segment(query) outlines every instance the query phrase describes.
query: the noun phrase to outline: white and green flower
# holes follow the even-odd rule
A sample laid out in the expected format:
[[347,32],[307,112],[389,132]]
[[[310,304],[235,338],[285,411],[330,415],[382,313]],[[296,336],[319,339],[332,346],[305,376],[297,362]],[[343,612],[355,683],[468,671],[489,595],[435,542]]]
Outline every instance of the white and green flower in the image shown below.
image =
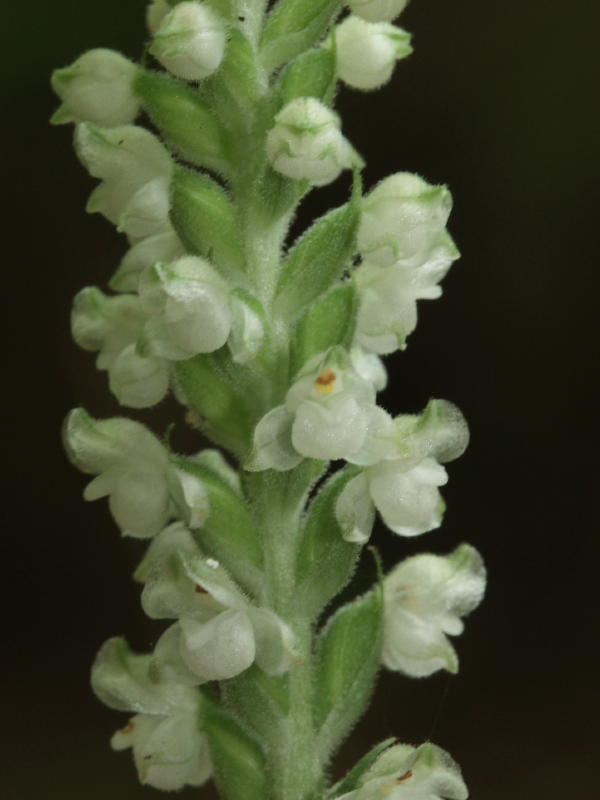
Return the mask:
[[468,544],[462,544],[447,556],[420,554],[402,561],[384,578],[384,633],[382,657],[384,665],[390,669],[401,671],[413,677],[427,676],[440,669],[445,669],[453,673],[458,671],[458,657],[446,635],[456,636],[463,632],[464,626],[461,618],[476,608],[483,596],[486,580],[483,562],[478,552]]
[[[139,225],[139,215],[149,219],[160,218],[165,209],[166,186],[171,177],[174,168],[172,159],[168,151],[155,135],[140,127],[128,125],[105,129],[86,122],[76,126],[75,139],[75,149],[80,160],[92,176],[101,179],[100,185],[92,192],[87,205],[88,211],[100,213],[115,225],[134,225],[132,218],[127,222],[128,205],[133,202],[133,208],[137,209],[133,215]],[[165,230],[161,220],[157,232]],[[148,235],[149,229],[147,224],[143,235]]]
[[247,669],[255,662],[268,674],[279,675],[288,670],[296,659],[293,634],[285,622],[269,609],[257,607],[249,601],[223,568],[215,560],[203,558],[188,530],[181,523],[170,526],[157,537],[135,575],[145,583],[142,595],[142,606],[150,618],[177,618],[177,622],[164,632],[155,649],[154,662],[158,671],[191,685],[205,681],[231,678]]
[[305,457],[320,459],[346,459],[352,461],[354,457],[359,457],[367,440],[381,424],[387,422],[387,415],[375,405],[375,389],[372,380],[356,371],[348,354],[341,348],[335,348],[325,353],[316,355],[305,364],[286,395],[285,404],[275,407],[260,420],[255,430],[253,454],[247,469],[260,470],[270,468],[282,471],[293,468]]
[[361,221],[358,232],[358,249],[365,259],[383,267],[399,264],[408,267],[420,267],[433,259],[434,263],[447,261],[447,267],[459,256],[454,244],[445,229],[452,205],[451,194],[445,186],[432,186],[417,175],[406,173],[397,173],[384,179],[364,198]]
[[346,540],[363,543],[369,538],[373,519],[373,507],[377,508],[387,526],[395,533],[405,536],[414,536],[439,527],[445,507],[438,488],[447,482],[447,473],[440,463],[452,460],[462,454],[468,442],[468,428],[460,411],[449,402],[432,399],[421,416],[403,415],[393,420],[382,411],[379,420],[380,424],[371,433],[360,452],[349,460],[364,467],[360,474],[350,480],[339,495],[336,505],[336,515]]
[[357,16],[349,15],[334,30],[336,69],[339,78],[350,87],[362,90],[373,90],[388,82],[391,77],[396,61],[409,55],[412,51],[409,33],[387,22],[369,22]]
[[107,497],[112,515],[123,534],[138,538],[151,538],[161,531],[169,519],[175,516],[183,519],[192,527],[201,527],[209,512],[208,497],[203,484],[191,474],[179,469],[172,464],[167,450],[147,428],[139,423],[125,418],[113,418],[105,420],[94,420],[82,409],[76,409],[67,416],[64,427],[65,448],[73,464],[83,472],[97,476],[86,486],[83,497],[89,501]]
[[358,161],[357,155],[340,130],[340,121],[337,115],[313,97],[302,97],[291,101],[276,115],[274,127],[269,131],[266,141],[266,151],[269,162],[275,170],[292,179],[305,180],[315,186],[322,186],[335,180],[343,169],[349,168]]
[[140,102],[134,91],[134,81],[137,70],[136,65],[114,50],[99,48],[86,52],[70,66],[53,71],[52,80],[52,87],[62,101],[61,105],[52,117],[51,122],[55,124],[88,122],[107,127],[129,124],[134,121],[140,111]]
[[169,387],[169,366],[167,361],[159,357],[143,356],[136,352],[135,346],[147,320],[147,316],[142,309],[139,297],[131,294],[108,297],[95,287],[86,287],[75,296],[71,317],[71,327],[74,340],[84,349],[99,352],[96,364],[98,369],[108,371],[110,388],[121,404],[136,408],[143,408],[153,406],[165,397]]
[[357,788],[336,798],[336,800],[403,800],[468,800],[468,790],[462,778],[460,769],[447,752],[429,742],[416,748],[409,745],[397,744],[384,751],[370,768],[360,777]]
[[155,677],[151,671],[151,656],[132,653],[123,639],[114,638],[107,641],[99,651],[92,669],[92,688],[100,700],[115,710],[135,713],[125,727],[115,733],[110,744],[116,751],[132,747],[134,760],[141,783],[163,790],[178,790],[186,785],[199,786],[207,781],[212,771],[206,736],[200,731],[201,697],[196,689]]

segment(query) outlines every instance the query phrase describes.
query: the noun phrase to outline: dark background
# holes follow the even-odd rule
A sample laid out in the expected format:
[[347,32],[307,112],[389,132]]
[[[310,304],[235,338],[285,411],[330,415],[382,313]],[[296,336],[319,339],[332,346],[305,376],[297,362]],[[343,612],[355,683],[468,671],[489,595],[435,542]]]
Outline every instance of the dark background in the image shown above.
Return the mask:
[[[400,23],[414,33],[416,53],[397,68],[392,84],[373,94],[342,91],[339,104],[345,132],[368,161],[367,185],[396,170],[417,171],[433,182],[448,182],[456,201],[450,227],[464,255],[445,280],[443,300],[421,304],[419,325],[406,352],[391,360],[391,386],[382,400],[393,413],[418,410],[430,396],[447,397],[463,408],[473,433],[468,453],[451,468],[446,521],[440,530],[410,541],[380,530],[375,539],[388,565],[423,548],[445,553],[463,539],[480,548],[489,568],[489,591],[457,644],[462,668],[457,678],[438,675],[420,682],[385,673],[371,709],[343,750],[336,771],[388,734],[414,744],[430,737],[459,760],[476,800],[561,800],[596,796],[598,782],[597,629],[596,350],[598,172],[598,12],[596,3],[524,0],[520,3],[431,0],[413,0]],[[123,718],[97,703],[88,688],[89,664],[102,640],[125,632],[136,647],[149,647],[157,631],[142,616],[130,573],[140,550],[135,542],[121,541],[103,503],[84,504],[79,496],[86,480],[66,463],[58,437],[65,411],[80,403],[98,417],[119,412],[90,356],[71,343],[67,319],[73,294],[84,284],[105,284],[124,249],[124,242],[102,218],[84,214],[84,203],[93,184],[72,155],[70,128],[51,129],[46,122],[56,104],[47,86],[51,68],[69,64],[80,52],[95,46],[111,46],[135,58],[142,42],[144,0],[33,0],[3,7],[1,160],[5,201],[3,351],[6,409],[3,414],[5,483],[2,718],[1,722],[2,784],[6,800],[152,797],[153,790],[138,787],[129,755],[110,753],[107,739]],[[303,223],[343,196],[345,181],[313,194],[300,216]],[[179,411],[171,402],[141,416],[160,430]],[[209,789],[182,795],[213,798]]]

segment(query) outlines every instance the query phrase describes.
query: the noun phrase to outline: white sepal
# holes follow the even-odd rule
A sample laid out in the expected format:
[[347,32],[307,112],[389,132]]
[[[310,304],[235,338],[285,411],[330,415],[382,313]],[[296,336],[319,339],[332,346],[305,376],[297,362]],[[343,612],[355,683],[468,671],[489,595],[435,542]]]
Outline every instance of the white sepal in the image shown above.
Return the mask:
[[407,4],[408,0],[348,0],[348,5],[353,13],[361,17],[366,20],[373,22],[390,21],[398,16],[403,11]]
[[408,745],[397,744],[384,751],[370,768],[360,777],[358,788],[335,799],[337,800],[378,800],[383,797],[393,800],[468,800],[468,791],[461,775],[460,769],[447,752],[429,742],[416,748]]
[[253,663],[256,653],[256,646],[251,620],[244,611],[233,608],[223,610],[208,621],[191,614],[180,617],[179,624],[181,631],[181,653],[186,664],[201,680],[224,680],[235,676],[246,670]]
[[110,288],[119,292],[137,292],[140,276],[144,269],[159,262],[168,263],[176,260],[185,254],[185,249],[173,230],[168,230],[161,233],[155,234],[135,243],[125,255],[110,282]]
[[54,114],[51,121],[55,124],[74,122],[88,122],[107,127],[130,124],[137,117],[141,104],[134,92],[134,82],[137,66],[114,50],[100,48],[91,50],[85,53],[70,66],[55,71],[52,76],[52,87],[63,103]]
[[224,21],[207,3],[195,2],[181,2],[163,17],[156,31],[149,51],[175,76],[192,81],[202,80],[212,74],[219,66],[223,58],[226,41],[226,33]]
[[375,89],[387,82],[391,77],[396,61],[409,55],[412,51],[410,34],[403,30],[386,22],[368,22],[357,16],[350,15],[334,30],[336,64],[337,74],[342,81],[353,88],[364,90]]
[[147,268],[140,277],[139,289],[142,306],[151,318],[145,329],[149,351],[166,358],[176,360],[189,358],[199,353],[213,352],[225,344],[231,329],[232,317],[227,285],[208,262],[195,256],[186,256],[169,265],[157,264]]
[[266,149],[268,160],[275,170],[292,179],[308,181],[311,185],[320,186],[333,182],[343,169],[350,168],[359,158],[340,131],[340,121],[337,115],[313,97],[305,97],[292,100],[276,115],[274,127],[269,131],[266,141]]
[[360,377],[372,384],[373,388],[377,392],[383,391],[387,385],[387,372],[384,363],[378,356],[371,352],[368,352],[358,345],[354,345],[350,351],[350,360],[353,367]]
[[346,484],[337,499],[335,507],[335,516],[342,530],[342,535],[345,541],[362,544],[368,541],[372,531],[375,515],[375,509],[369,493],[369,487],[367,477],[362,472]]
[[445,186],[432,186],[416,175],[408,173],[397,173],[381,181],[363,200],[362,215],[358,233],[358,249],[365,258],[381,266],[389,266],[396,263],[409,267],[418,267],[424,264],[448,238],[445,229],[452,205],[451,194]]
[[440,669],[456,672],[458,668],[457,656],[446,635],[459,635],[463,629],[462,617],[471,612],[480,603],[485,587],[485,569],[480,554],[472,547],[464,543],[448,556],[421,554],[404,560],[384,578],[384,638],[382,660],[388,668],[401,671],[415,677],[427,676]]
[[169,386],[170,371],[168,362],[161,358],[140,356],[136,351],[135,345],[132,344],[123,349],[112,365],[109,371],[109,388],[121,404],[133,408],[146,408],[154,406],[166,396]]
[[169,194],[169,179],[165,177],[157,177],[145,184],[137,190],[127,204],[119,220],[118,230],[127,234],[130,242],[137,242],[151,236],[172,232],[169,216],[170,199]]
[[141,127],[129,125],[106,129],[100,128],[88,123],[82,123],[75,128],[75,149],[80,160],[93,177],[102,179],[102,183],[95,189],[88,201],[88,211],[101,213],[110,221],[117,224],[131,199],[140,188],[156,178],[170,179],[173,169],[173,163],[169,153],[156,136]]

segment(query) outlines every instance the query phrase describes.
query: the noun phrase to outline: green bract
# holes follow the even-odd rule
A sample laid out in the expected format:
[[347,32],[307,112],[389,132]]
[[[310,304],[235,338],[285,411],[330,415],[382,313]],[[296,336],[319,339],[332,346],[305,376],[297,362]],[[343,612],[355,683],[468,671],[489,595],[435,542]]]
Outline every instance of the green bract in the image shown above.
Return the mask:
[[[466,543],[447,556],[424,554],[405,559],[384,578],[380,565],[358,597],[352,581],[378,513],[387,528],[403,537],[418,536],[440,526],[445,506],[438,488],[449,480],[444,464],[463,454],[469,433],[461,412],[448,401],[432,399],[421,414],[391,414],[376,401],[388,380],[381,357],[404,348],[417,323],[417,302],[441,296],[440,282],[459,254],[446,228],[452,203],[448,189],[403,171],[385,178],[363,196],[362,162],[334,108],[338,81],[365,91],[389,81],[396,62],[411,53],[410,34],[389,23],[403,10],[407,0],[349,0],[350,15],[340,0],[150,0],[145,18],[150,36],[140,65],[111,50],[91,50],[51,79],[61,102],[52,122],[75,122],[75,152],[91,176],[99,180],[86,208],[103,215],[124,238],[124,254],[109,283],[111,291],[87,285],[75,295],[70,325],[77,345],[94,353],[117,403],[136,409],[153,407],[173,392],[175,420],[157,435],[140,422],[118,416],[98,421],[79,408],[69,413],[63,431],[68,457],[91,480],[83,491],[86,501],[104,497],[122,534],[149,541],[134,576],[140,586],[141,608],[153,620],[168,621],[145,654],[133,654],[121,637],[104,644],[92,668],[92,689],[109,707],[135,714],[110,740],[115,750],[130,749],[141,782],[166,791],[199,786],[212,776],[223,800],[463,800],[468,795],[458,769],[446,753],[429,743],[414,748],[388,740],[372,747],[337,785],[328,785],[329,762],[366,707],[381,666],[414,677],[457,668],[458,657],[450,641],[482,597],[486,574],[479,554]],[[292,238],[290,232],[299,204],[310,191],[338,179],[347,183],[346,196]],[[186,455],[175,452],[170,441],[181,441],[184,422],[191,443]],[[206,449],[200,435],[223,450]]]

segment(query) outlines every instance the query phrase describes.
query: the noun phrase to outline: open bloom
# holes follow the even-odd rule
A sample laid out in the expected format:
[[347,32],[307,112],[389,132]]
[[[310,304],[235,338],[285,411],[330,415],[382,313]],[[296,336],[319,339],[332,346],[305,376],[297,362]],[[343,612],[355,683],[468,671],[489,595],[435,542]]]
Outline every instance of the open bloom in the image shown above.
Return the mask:
[[74,122],[88,122],[107,127],[130,124],[137,117],[141,104],[134,92],[134,81],[137,68],[132,62],[114,50],[98,48],[88,51],[68,67],[55,70],[52,76],[52,87],[63,102],[50,120],[55,124]]
[[[181,2],[161,18],[155,31],[150,51],[173,75],[191,81],[201,80],[212,74],[219,66],[223,57],[226,41],[226,32],[224,22],[208,3],[194,2]],[[153,27],[160,15],[160,6],[148,19]]]
[[266,151],[269,162],[275,170],[292,179],[305,180],[316,186],[322,186],[335,180],[343,169],[351,167],[357,159],[355,152],[340,130],[340,121],[337,115],[313,97],[301,97],[291,101],[276,115],[274,127],[269,131],[266,141]]
[[397,744],[384,751],[370,768],[360,777],[358,788],[335,799],[337,800],[379,800],[384,797],[393,800],[466,800],[468,792],[461,775],[460,769],[447,752],[429,742],[416,748],[408,745]]
[[336,504],[336,516],[347,541],[364,542],[369,538],[373,517],[373,505],[377,508],[386,524],[393,532],[406,536],[414,536],[439,527],[445,505],[437,488],[447,482],[447,473],[440,463],[452,460],[462,454],[468,442],[468,428],[460,411],[448,401],[432,400],[421,416],[403,415],[393,420],[389,418],[377,427],[353,462],[364,466],[363,471],[348,482],[340,494]]
[[380,266],[399,264],[408,267],[418,267],[424,264],[437,253],[436,258],[440,258],[446,249],[449,263],[457,256],[456,249],[445,229],[452,205],[451,194],[445,186],[432,186],[416,175],[408,173],[398,173],[385,178],[363,200],[362,215],[358,233],[358,249],[366,259]]
[[410,42],[410,34],[403,30],[386,22],[368,22],[357,16],[350,15],[334,31],[337,74],[342,81],[353,88],[364,90],[375,89],[387,82],[391,77],[396,61],[409,55],[413,51]]
[[384,631],[382,661],[386,667],[417,677],[427,676],[440,669],[456,672],[458,668],[458,657],[446,634],[459,635],[464,627],[461,618],[472,611],[480,602],[485,588],[485,571],[481,557],[473,547],[464,543],[448,556],[420,554],[403,561],[384,578]]
[[111,390],[123,405],[138,408],[148,407],[156,404],[166,395],[169,384],[169,365],[163,358],[151,356],[145,357],[136,352],[135,345],[147,320],[147,315],[143,312],[139,298],[135,295],[105,296],[97,287],[86,287],[75,296],[71,317],[71,327],[74,340],[84,349],[99,352],[96,364],[99,370],[108,370]]
[[151,674],[151,656],[132,653],[123,639],[114,638],[107,641],[99,652],[92,669],[92,688],[101,701],[118,711],[136,712],[126,726],[115,733],[110,744],[116,751],[132,747],[135,763],[141,783],[163,790],[178,790],[185,785],[200,786],[210,777],[212,771],[206,737],[199,729],[200,697],[198,690],[169,681],[158,679]]
[[349,460],[359,457],[366,440],[386,414],[375,405],[375,389],[372,381],[357,372],[348,354],[340,348],[334,348],[326,353],[315,355],[301,370],[286,396],[285,404],[272,409],[259,422],[255,430],[253,458],[247,468],[254,470],[268,469],[287,470],[298,464],[302,458],[333,459],[345,458]]
[[189,533],[183,525],[177,523],[166,528],[153,543],[136,575],[145,582],[142,598],[143,609],[151,618],[178,618],[177,622],[163,634],[156,647],[153,663],[160,672],[192,685],[205,681],[227,679],[239,674],[255,662],[268,674],[278,675],[288,670],[296,658],[293,634],[286,624],[271,610],[257,607],[249,601],[223,568],[215,560],[203,558]]
[[[165,209],[166,182],[170,180],[174,165],[169,153],[156,136],[141,127],[130,125],[104,129],[85,122],[77,126],[75,134],[75,146],[78,157],[93,177],[100,178],[102,182],[90,195],[87,208],[89,212],[98,212],[117,225],[121,225],[125,214],[126,221],[129,204],[133,202],[139,214],[159,216]],[[164,190],[156,190],[161,185]],[[158,179],[160,184],[152,183]],[[165,229],[161,223],[160,230]]]
[[149,538],[157,534],[174,515],[183,518],[193,527],[199,527],[208,515],[208,498],[205,488],[197,478],[171,464],[168,452],[158,439],[144,426],[137,422],[124,418],[113,418],[105,420],[94,420],[82,409],[75,409],[67,417],[64,427],[65,448],[73,464],[83,472],[98,475],[84,489],[84,499],[93,500],[108,496],[111,513],[124,535],[140,538]]

